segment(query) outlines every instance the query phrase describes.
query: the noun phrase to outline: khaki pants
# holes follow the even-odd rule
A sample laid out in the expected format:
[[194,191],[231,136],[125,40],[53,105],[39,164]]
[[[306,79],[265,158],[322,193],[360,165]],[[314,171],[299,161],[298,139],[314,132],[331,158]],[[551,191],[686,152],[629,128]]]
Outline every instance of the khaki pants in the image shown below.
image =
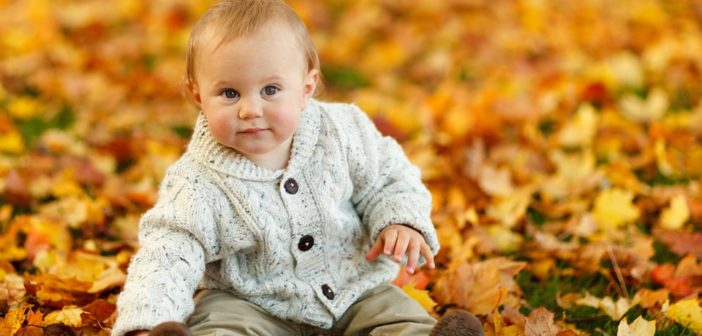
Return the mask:
[[367,292],[356,301],[336,323],[330,331],[311,326],[280,319],[269,314],[256,305],[220,290],[208,290],[199,295],[195,309],[188,322],[190,328],[194,336],[266,335],[274,336],[297,335],[312,335],[377,336],[393,335],[412,336],[427,335],[436,321],[415,301],[398,288],[390,284],[384,284]]

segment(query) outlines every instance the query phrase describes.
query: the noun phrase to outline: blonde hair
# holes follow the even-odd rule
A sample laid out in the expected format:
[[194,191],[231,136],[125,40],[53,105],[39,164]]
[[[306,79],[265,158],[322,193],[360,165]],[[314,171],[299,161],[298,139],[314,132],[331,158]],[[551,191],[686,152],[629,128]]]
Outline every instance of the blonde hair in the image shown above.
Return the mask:
[[319,57],[306,27],[302,20],[288,4],[281,0],[223,0],[208,9],[195,25],[190,35],[186,58],[185,85],[189,86],[195,84],[195,61],[198,56],[198,51],[204,31],[212,31],[214,39],[219,39],[218,45],[228,42],[237,37],[245,36],[271,21],[280,20],[291,28],[304,52],[307,63],[307,70],[316,69],[321,76]]

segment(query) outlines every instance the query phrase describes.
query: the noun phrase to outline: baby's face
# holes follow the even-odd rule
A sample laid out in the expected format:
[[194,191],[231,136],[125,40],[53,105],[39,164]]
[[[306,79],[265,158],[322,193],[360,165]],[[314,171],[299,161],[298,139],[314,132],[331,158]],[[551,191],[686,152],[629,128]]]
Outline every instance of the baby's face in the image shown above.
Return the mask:
[[287,162],[293,135],[299,124],[301,114],[314,90],[318,79],[317,70],[306,71],[307,66],[302,49],[291,31],[283,24],[270,22],[249,35],[236,38],[217,47],[216,40],[205,36],[196,66],[197,71],[195,86],[191,89],[207,120],[212,134],[218,142],[237,151],[252,161],[266,166],[268,162]]

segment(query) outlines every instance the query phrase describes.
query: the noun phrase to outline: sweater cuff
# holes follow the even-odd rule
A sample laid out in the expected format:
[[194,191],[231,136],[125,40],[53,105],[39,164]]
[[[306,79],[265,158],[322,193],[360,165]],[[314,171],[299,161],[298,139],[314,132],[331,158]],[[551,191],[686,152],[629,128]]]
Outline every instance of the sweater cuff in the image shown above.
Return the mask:
[[111,333],[112,336],[122,336],[130,331],[139,330],[150,330],[159,324],[170,320],[163,314],[158,313],[163,311],[155,306],[147,306],[142,309],[131,309],[128,311],[121,313],[114,326]]

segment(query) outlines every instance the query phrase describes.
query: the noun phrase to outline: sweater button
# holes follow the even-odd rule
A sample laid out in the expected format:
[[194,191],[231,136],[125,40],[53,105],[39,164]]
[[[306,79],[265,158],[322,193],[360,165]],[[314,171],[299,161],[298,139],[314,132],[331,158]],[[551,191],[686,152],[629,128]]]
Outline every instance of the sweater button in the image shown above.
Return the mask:
[[298,189],[298,185],[296,181],[292,178],[289,178],[284,184],[284,188],[289,194],[293,194],[297,193]]
[[306,235],[302,237],[298,243],[298,248],[302,251],[307,251],[313,247],[314,243],[314,238],[310,235]]
[[335,295],[331,288],[326,284],[324,284],[323,286],[322,284],[322,289],[323,293],[329,300],[333,300]]

